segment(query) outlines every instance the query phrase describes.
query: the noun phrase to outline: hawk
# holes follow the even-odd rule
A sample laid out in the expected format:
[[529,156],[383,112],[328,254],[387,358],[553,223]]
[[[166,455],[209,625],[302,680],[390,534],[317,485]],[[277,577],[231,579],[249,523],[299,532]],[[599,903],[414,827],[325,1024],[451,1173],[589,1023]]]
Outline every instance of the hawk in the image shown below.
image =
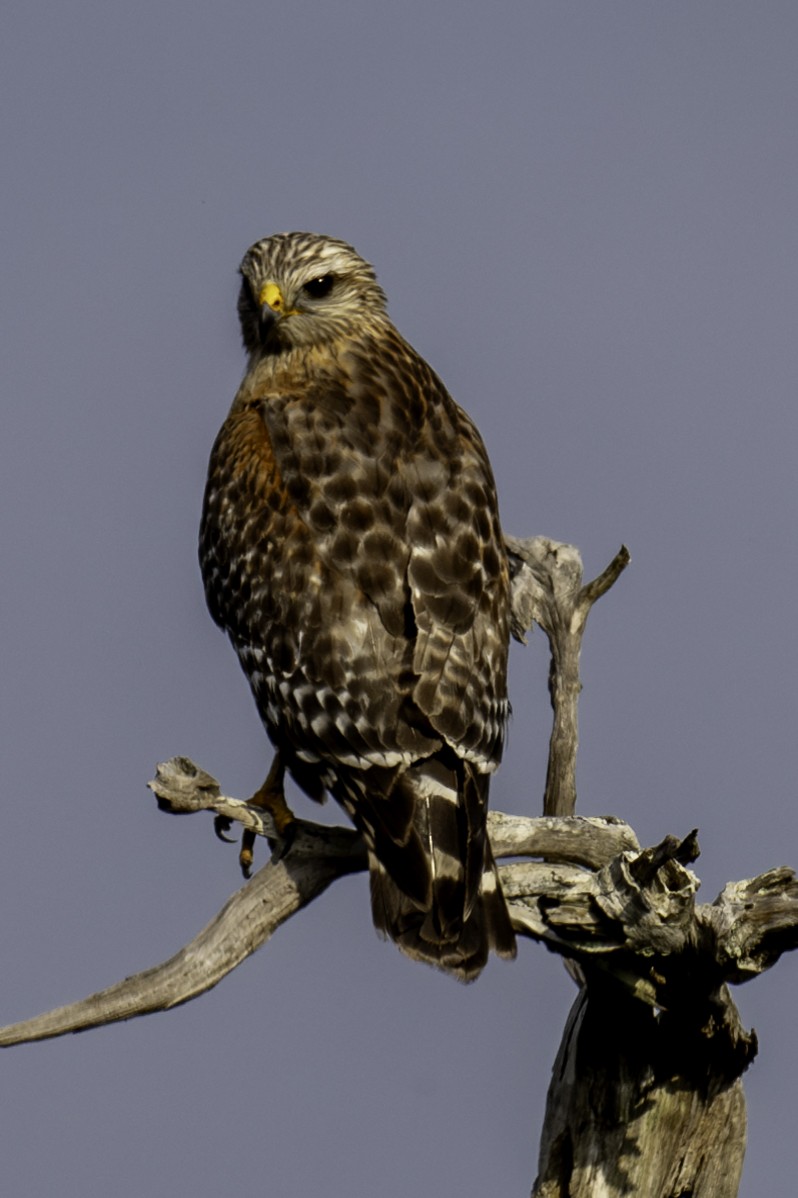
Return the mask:
[[298,232],[277,234],[255,243],[243,258],[238,310],[249,366],[211,453],[200,535],[200,561],[209,611],[234,645],[277,757],[255,801],[271,809],[280,832],[288,834],[293,818],[282,793],[284,770],[315,800],[329,792],[345,809],[367,844],[373,923],[411,957],[424,960],[466,981],[478,976],[491,949],[506,958],[515,955],[515,940],[486,831],[489,780],[501,757],[508,712],[506,677],[509,631],[509,572],[501,534],[494,481],[484,445],[473,423],[447,392],[434,372],[393,327],[374,270],[349,244],[330,237]]

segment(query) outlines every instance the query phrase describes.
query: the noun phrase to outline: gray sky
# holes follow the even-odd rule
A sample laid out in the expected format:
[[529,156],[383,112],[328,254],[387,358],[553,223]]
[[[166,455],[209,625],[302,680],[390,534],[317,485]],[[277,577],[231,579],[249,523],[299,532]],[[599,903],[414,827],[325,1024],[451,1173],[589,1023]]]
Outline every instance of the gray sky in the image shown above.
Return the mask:
[[[251,241],[277,230],[309,228],[349,239],[376,265],[395,320],[478,422],[493,458],[507,530],[577,543],[592,576],[627,542],[634,565],[592,615],[584,655],[580,812],[623,815],[647,843],[700,826],[702,895],[711,900],[725,882],[798,860],[797,757],[796,502],[798,8],[788,1],[510,3],[295,0],[295,4],[8,0],[0,46],[3,436],[0,440],[0,735],[5,803],[0,859],[2,1023],[72,1000],[168,956],[200,928],[238,885],[236,851],[215,842],[209,821],[164,818],[144,787],[158,759],[187,752],[243,797],[262,780],[268,747],[234,654],[205,612],[194,546],[208,452],[244,369],[235,313],[236,265]],[[208,996],[170,1013],[2,1055],[2,1192],[21,1198],[58,1194],[299,1196],[526,1195],[532,1182],[548,1074],[574,990],[557,958],[525,942],[514,965],[493,964],[470,989],[403,959],[371,931],[365,877],[342,881]],[[746,1079],[751,1129],[743,1195],[792,1195],[795,1175],[795,959],[736,994],[762,1052]],[[512,659],[513,724],[507,761],[493,787],[494,807],[533,815],[540,810],[547,730],[543,636]]]

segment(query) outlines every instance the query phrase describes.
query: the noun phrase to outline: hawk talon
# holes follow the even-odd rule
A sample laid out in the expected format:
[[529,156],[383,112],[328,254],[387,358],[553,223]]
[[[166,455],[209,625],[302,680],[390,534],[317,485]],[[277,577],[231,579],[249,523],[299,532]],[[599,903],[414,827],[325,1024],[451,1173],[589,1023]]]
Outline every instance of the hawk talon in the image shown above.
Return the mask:
[[248,880],[252,874],[252,867],[254,859],[254,846],[256,834],[252,829],[245,828],[242,833],[241,846],[239,854],[239,863],[243,877]]
[[232,826],[233,821],[228,816],[217,815],[214,819],[214,831],[217,838],[225,843],[232,844],[236,842],[234,838],[224,835]]
[[[274,759],[266,780],[249,801],[250,805],[267,812],[271,817],[277,836],[267,838],[272,849],[273,859],[277,861],[281,860],[289,850],[294,838],[296,827],[295,817],[286,802],[283,788],[285,767],[278,752]],[[254,857],[254,847],[257,834],[253,829],[243,829],[239,859],[240,867],[245,878],[250,878]]]
[[[271,861],[276,864],[283,860],[289,852],[295,839],[297,828],[297,823],[292,817],[283,827],[278,837],[267,837],[272,856]],[[244,829],[239,856],[239,863],[243,876],[247,879],[251,878],[254,859],[254,848],[256,833],[250,829]]]

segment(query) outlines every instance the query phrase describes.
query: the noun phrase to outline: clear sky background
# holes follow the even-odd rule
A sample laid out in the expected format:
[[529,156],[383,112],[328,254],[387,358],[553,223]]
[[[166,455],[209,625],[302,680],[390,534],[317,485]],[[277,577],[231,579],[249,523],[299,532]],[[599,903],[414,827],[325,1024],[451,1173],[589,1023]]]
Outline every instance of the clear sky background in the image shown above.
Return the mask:
[[[329,0],[195,2],[7,0],[0,51],[1,202],[0,697],[3,815],[0,843],[0,1018],[6,1023],[83,996],[168,956],[200,929],[238,885],[236,851],[214,840],[210,819],[167,819],[144,787],[158,760],[185,752],[243,797],[261,782],[269,748],[232,651],[205,611],[194,547],[208,453],[244,370],[235,310],[237,265],[249,243],[275,230],[312,229],[348,239],[376,265],[394,319],[478,422],[493,458],[507,531],[577,543],[592,577],[626,541],[634,564],[591,616],[584,653],[579,811],[626,817],[645,843],[700,827],[702,895],[709,902],[726,882],[798,860],[796,447],[798,170],[798,9],[791,0],[520,2]],[[524,1196],[532,1184],[548,1077],[574,990],[557,958],[525,941],[514,965],[495,963],[468,989],[402,957],[371,930],[365,876],[342,881],[211,993],[171,1013],[7,1052],[0,1063],[0,1188],[12,1198],[59,1195],[404,1198],[411,1194]],[[750,1125],[744,1196],[795,1194],[796,960],[788,960],[736,994],[745,1022],[758,1028],[762,1053],[746,1078]],[[538,633],[512,660],[513,723],[506,762],[492,789],[496,809],[539,813],[548,727],[545,639]]]

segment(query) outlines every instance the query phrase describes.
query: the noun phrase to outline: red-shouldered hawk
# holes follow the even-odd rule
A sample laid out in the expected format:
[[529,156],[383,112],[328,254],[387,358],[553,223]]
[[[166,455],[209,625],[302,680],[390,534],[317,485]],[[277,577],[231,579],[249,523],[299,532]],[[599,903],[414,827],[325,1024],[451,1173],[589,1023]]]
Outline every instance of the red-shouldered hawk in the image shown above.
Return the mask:
[[285,828],[292,818],[281,795],[284,768],[316,800],[328,790],[350,815],[368,847],[374,923],[406,953],[469,981],[479,973],[491,948],[506,958],[515,955],[515,941],[486,832],[489,778],[500,762],[508,713],[506,677],[509,630],[509,580],[492,473],[480,435],[432,370],[391,325],[373,268],[343,241],[307,233],[286,233],[258,241],[243,258],[238,306],[248,369],[211,454],[200,536],[200,560],[209,610],[235,647],[278,758],[259,796]]

